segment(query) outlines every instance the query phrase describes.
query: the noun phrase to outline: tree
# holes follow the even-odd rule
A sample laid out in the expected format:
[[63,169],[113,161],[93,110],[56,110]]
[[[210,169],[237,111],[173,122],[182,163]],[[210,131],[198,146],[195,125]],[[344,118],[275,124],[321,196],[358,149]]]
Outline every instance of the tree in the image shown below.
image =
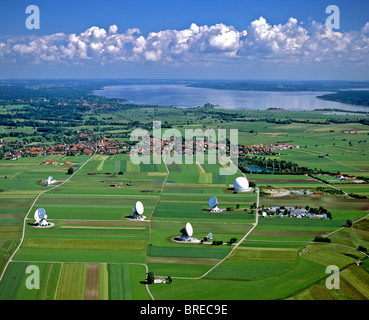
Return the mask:
[[167,280],[169,284],[173,281],[172,280],[171,276],[169,276],[168,275]]
[[146,280],[148,284],[150,284],[154,283],[154,279],[155,277],[153,272],[148,272],[147,274],[147,278]]
[[351,219],[347,219],[346,221],[346,225],[347,227],[351,227],[353,223]]
[[367,249],[364,247],[360,245],[357,250],[363,252],[367,252]]
[[325,242],[330,243],[331,241],[331,239],[321,236],[316,236],[313,241],[316,242]]
[[73,167],[69,167],[67,174],[71,175],[72,173],[73,175],[74,171]]

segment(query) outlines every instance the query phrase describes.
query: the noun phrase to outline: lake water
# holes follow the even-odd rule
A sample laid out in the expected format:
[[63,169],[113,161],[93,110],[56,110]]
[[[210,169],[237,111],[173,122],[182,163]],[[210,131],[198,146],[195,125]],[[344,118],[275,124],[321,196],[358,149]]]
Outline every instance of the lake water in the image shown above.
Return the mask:
[[274,169],[262,167],[249,165],[249,166],[246,167],[250,170],[250,174],[263,172],[270,173],[279,173],[279,171],[278,169],[272,170]]
[[326,108],[347,110],[354,111],[369,111],[368,108],[336,102],[317,99],[316,96],[328,93],[326,92],[279,92],[257,91],[222,90],[212,89],[188,87],[182,84],[168,85],[152,85],[129,85],[109,86],[105,87],[101,90],[96,90],[94,94],[110,98],[120,98],[125,99],[134,104],[144,104],[166,106],[174,106],[180,108],[189,108],[201,106],[207,103],[218,105],[221,109],[254,110],[264,110],[270,108],[281,108],[294,111],[309,110]]

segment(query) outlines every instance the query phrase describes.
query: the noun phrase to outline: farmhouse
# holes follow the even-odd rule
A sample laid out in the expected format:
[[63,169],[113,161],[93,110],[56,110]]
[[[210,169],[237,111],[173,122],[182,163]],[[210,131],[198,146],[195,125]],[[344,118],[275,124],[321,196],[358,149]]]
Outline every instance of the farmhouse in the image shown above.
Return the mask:
[[154,283],[166,283],[166,281],[164,277],[162,276],[155,276],[154,279]]

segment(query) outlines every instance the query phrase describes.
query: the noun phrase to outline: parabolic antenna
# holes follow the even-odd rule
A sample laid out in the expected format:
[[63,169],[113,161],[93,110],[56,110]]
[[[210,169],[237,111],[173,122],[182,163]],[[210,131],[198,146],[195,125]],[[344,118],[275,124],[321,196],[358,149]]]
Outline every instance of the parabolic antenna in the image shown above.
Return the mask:
[[186,223],[185,230],[186,233],[190,238],[193,234],[193,228],[191,224],[190,223]]
[[36,221],[40,221],[44,219],[46,215],[46,212],[44,208],[39,208],[35,211],[34,218]]
[[142,215],[144,211],[144,207],[142,203],[139,201],[137,201],[135,207],[135,212],[136,210],[137,214]]
[[217,206],[218,203],[217,198],[213,196],[213,197],[210,198],[209,202],[209,206],[213,208]]

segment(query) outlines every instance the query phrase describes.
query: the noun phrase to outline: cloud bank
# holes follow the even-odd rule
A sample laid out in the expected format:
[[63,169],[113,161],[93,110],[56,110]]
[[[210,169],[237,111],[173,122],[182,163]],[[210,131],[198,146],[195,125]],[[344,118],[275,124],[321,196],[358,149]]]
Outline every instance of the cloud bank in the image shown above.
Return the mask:
[[103,64],[124,62],[166,64],[174,65],[187,63],[210,65],[216,63],[223,63],[249,61],[264,61],[296,63],[319,63],[327,61],[342,63],[354,63],[369,64],[369,22],[359,30],[347,32],[341,32],[328,29],[322,24],[314,22],[307,28],[292,17],[285,24],[271,25],[261,17],[254,21],[244,30],[238,30],[233,26],[221,23],[211,26],[198,26],[193,22],[189,28],[182,30],[166,30],[150,33],[146,36],[142,35],[139,29],[133,28],[119,34],[117,25],[110,26],[108,30],[94,26],[79,34],[72,34],[58,33],[50,35],[22,37],[16,37],[0,40],[0,63],[17,63],[21,62],[34,63],[55,63],[78,64],[94,63]]

